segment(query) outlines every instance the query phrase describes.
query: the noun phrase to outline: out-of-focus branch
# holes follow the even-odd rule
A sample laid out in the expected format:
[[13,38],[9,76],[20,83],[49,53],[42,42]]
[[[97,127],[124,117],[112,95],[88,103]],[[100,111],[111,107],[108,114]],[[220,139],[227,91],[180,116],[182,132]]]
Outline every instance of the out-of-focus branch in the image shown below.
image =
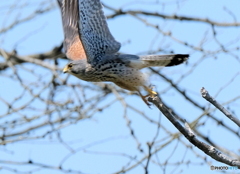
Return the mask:
[[[75,173],[82,174],[82,172],[80,171],[74,170],[70,169],[72,170],[65,169],[60,166],[55,166],[51,165],[53,166],[46,164],[39,163],[37,162],[33,162],[32,160],[20,162],[21,161],[8,161],[0,160],[0,163],[3,164],[12,165],[25,166],[29,166],[29,165],[38,167],[41,168],[37,170],[39,170],[44,169],[42,168],[49,169],[59,171],[66,173]],[[5,169],[8,170],[11,168],[6,168],[5,166],[1,166],[1,169]],[[24,173],[17,170],[12,171],[18,173]],[[28,173],[36,172],[36,168],[35,170],[31,170],[33,171]]]
[[2,49],[0,49],[0,56],[2,56],[4,57],[6,61],[2,63],[0,63],[0,71],[3,70],[4,70],[9,67],[9,66],[8,62],[11,61],[11,65],[15,65],[28,62],[40,65],[44,67],[46,67],[50,69],[54,69],[53,68],[43,62],[42,60],[48,59],[65,58],[65,54],[61,51],[63,47],[62,43],[61,45],[56,47],[49,51],[44,53],[38,54],[29,55],[25,56],[21,56],[19,55],[14,51],[11,53],[6,51]]
[[148,100],[154,104],[166,117],[187,139],[194,145],[204,152],[205,153],[214,159],[218,161],[226,164],[232,166],[236,166],[240,167],[240,161],[232,159],[231,159],[227,156],[223,154],[219,151],[213,146],[208,145],[205,143],[199,140],[191,129],[185,121],[185,127],[173,116],[169,110],[158,96],[154,96],[156,97],[149,97],[149,99]]
[[178,20],[183,21],[187,21],[200,22],[209,24],[217,26],[231,27],[232,26],[240,26],[240,22],[235,22],[231,23],[221,22],[214,21],[207,18],[202,18],[192,17],[177,15],[168,15],[160,13],[154,12],[141,11],[127,10],[124,11],[123,9],[116,9],[105,4],[104,3],[104,7],[105,7],[110,10],[114,11],[115,12],[111,15],[108,15],[107,18],[113,18],[119,16],[128,14],[135,15],[142,15],[154,17],[159,17],[165,19]]
[[5,27],[1,29],[0,30],[0,34],[4,33],[10,30],[11,29],[12,29],[20,24],[24,23],[25,22],[33,19],[39,15],[43,14],[52,10],[53,8],[53,6],[51,5],[49,6],[44,9],[40,9],[35,11],[31,14],[24,18],[20,19],[18,19],[14,21],[6,27]]
[[201,90],[202,97],[208,101],[212,104],[217,108],[225,115],[236,124],[240,127],[240,120],[234,116],[229,112],[219,103],[211,96],[210,95],[207,90],[203,87]]

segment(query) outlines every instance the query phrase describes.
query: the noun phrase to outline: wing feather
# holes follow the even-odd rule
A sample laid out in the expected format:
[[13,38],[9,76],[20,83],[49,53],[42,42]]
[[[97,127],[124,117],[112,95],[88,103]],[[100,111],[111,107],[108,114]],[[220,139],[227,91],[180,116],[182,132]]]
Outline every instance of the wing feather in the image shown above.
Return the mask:
[[79,15],[80,17],[79,22],[79,26],[80,38],[82,42],[87,56],[88,62],[93,64],[99,62],[97,61],[101,60],[104,55],[116,53],[120,48],[121,47],[120,43],[116,41],[110,32],[102,9],[102,5],[99,0],[79,0]]
[[78,25],[79,18],[78,5],[78,0],[58,0],[59,5],[61,10],[62,20],[63,27],[64,31],[64,47],[66,54],[68,58],[73,60],[86,59],[86,55],[82,44],[80,39]]

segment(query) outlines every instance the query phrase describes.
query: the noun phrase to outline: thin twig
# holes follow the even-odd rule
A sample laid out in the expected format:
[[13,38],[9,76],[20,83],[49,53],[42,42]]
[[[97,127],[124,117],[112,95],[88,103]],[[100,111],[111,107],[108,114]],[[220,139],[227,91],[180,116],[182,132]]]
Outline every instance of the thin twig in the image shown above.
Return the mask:
[[203,87],[202,87],[201,91],[202,97],[208,101],[212,104],[217,108],[225,115],[236,124],[240,127],[240,120],[234,116],[229,112],[219,103],[214,99],[213,98],[213,97],[209,95],[208,91]]

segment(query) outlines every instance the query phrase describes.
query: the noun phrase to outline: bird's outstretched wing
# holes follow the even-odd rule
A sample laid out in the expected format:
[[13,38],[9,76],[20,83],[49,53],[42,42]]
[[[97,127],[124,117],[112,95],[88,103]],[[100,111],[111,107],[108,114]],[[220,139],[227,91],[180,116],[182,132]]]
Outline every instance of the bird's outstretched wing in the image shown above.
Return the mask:
[[62,17],[62,21],[64,32],[64,47],[66,54],[68,58],[73,60],[86,59],[86,55],[82,44],[79,35],[79,27],[78,29],[79,15],[78,0],[58,0],[59,5],[61,10]]
[[79,7],[79,28],[80,38],[87,56],[88,62],[92,64],[96,64],[100,59],[101,61],[102,56],[115,53],[120,49],[121,45],[120,43],[116,41],[110,32],[102,9],[102,5],[99,0],[78,0],[79,4],[78,9]]

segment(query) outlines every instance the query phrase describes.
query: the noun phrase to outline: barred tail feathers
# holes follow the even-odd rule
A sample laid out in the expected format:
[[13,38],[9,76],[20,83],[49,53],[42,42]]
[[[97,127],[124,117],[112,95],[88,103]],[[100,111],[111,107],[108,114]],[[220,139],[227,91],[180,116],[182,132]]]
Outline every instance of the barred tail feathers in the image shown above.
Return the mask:
[[171,55],[153,55],[139,56],[141,61],[143,62],[142,65],[143,66],[142,68],[154,66],[173,66],[178,65],[184,62],[188,59],[189,55],[187,54],[173,54]]

